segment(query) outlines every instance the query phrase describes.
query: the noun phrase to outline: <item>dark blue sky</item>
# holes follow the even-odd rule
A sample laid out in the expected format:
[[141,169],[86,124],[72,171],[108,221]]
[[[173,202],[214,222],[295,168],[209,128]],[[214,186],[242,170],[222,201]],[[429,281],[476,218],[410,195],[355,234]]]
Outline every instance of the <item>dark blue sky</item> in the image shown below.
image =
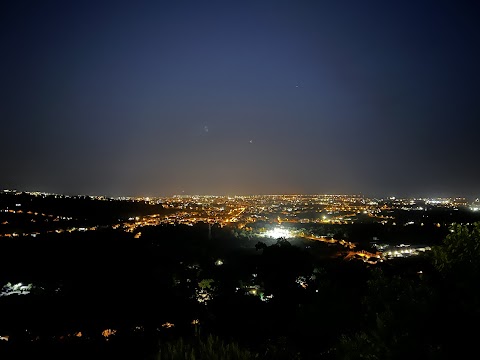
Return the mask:
[[222,1],[14,1],[0,6],[0,109],[2,157],[0,172],[0,187],[58,192],[118,195],[166,195],[182,193],[217,194],[321,193],[363,193],[369,195],[480,195],[480,7],[472,1]]

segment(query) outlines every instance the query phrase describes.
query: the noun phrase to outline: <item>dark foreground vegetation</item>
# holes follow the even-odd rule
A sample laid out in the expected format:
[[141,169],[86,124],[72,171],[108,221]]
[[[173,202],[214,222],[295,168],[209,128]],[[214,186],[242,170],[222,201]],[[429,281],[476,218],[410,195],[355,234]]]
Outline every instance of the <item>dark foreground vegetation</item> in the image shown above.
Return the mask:
[[402,359],[410,358],[435,359],[462,358],[475,351],[480,317],[480,222],[473,225],[454,225],[442,243],[425,256],[387,261],[373,265],[322,256],[322,250],[329,251],[325,244],[279,239],[271,243],[235,236],[231,229],[214,227],[209,231],[207,223],[190,226],[162,225],[142,228],[140,237],[120,229],[100,228],[94,231],[54,233],[32,237],[3,238],[1,243],[0,284],[33,284],[29,295],[0,296],[0,336],[9,338],[0,341],[0,358],[103,359]]

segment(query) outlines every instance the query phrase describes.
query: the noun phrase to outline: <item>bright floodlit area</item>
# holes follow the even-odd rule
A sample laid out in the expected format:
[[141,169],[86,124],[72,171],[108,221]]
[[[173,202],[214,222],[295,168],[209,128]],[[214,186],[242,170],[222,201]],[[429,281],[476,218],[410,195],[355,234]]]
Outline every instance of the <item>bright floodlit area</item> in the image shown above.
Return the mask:
[[283,238],[287,239],[289,238],[293,238],[294,236],[293,232],[291,230],[279,227],[275,227],[275,228],[266,231],[264,235],[266,237],[277,239],[279,238]]

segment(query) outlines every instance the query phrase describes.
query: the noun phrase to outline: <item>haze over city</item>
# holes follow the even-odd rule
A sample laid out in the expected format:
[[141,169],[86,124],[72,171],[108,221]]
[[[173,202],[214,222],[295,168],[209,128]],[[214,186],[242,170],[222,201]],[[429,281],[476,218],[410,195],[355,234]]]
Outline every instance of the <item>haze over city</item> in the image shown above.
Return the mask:
[[0,17],[0,39],[2,44],[0,113],[3,155],[0,188],[73,194],[166,196],[176,194],[299,194],[338,193],[379,195],[479,197],[480,189],[478,160],[480,57],[479,5],[470,1],[361,1],[244,1],[240,2],[130,1],[35,2],[15,1],[2,6]]

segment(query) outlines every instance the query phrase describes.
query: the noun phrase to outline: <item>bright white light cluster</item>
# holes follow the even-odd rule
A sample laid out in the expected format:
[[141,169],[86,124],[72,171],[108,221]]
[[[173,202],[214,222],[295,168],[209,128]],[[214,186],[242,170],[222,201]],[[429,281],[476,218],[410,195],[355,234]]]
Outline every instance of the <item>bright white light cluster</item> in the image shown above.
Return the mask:
[[21,295],[25,295],[30,293],[34,285],[30,284],[25,284],[21,283],[13,284],[13,285],[9,282],[5,285],[4,285],[0,292],[0,297],[3,296],[8,296],[14,294]]
[[265,236],[268,237],[276,239],[281,238],[289,238],[293,237],[292,233],[291,231],[284,228],[279,228],[277,227],[273,229],[266,231]]

